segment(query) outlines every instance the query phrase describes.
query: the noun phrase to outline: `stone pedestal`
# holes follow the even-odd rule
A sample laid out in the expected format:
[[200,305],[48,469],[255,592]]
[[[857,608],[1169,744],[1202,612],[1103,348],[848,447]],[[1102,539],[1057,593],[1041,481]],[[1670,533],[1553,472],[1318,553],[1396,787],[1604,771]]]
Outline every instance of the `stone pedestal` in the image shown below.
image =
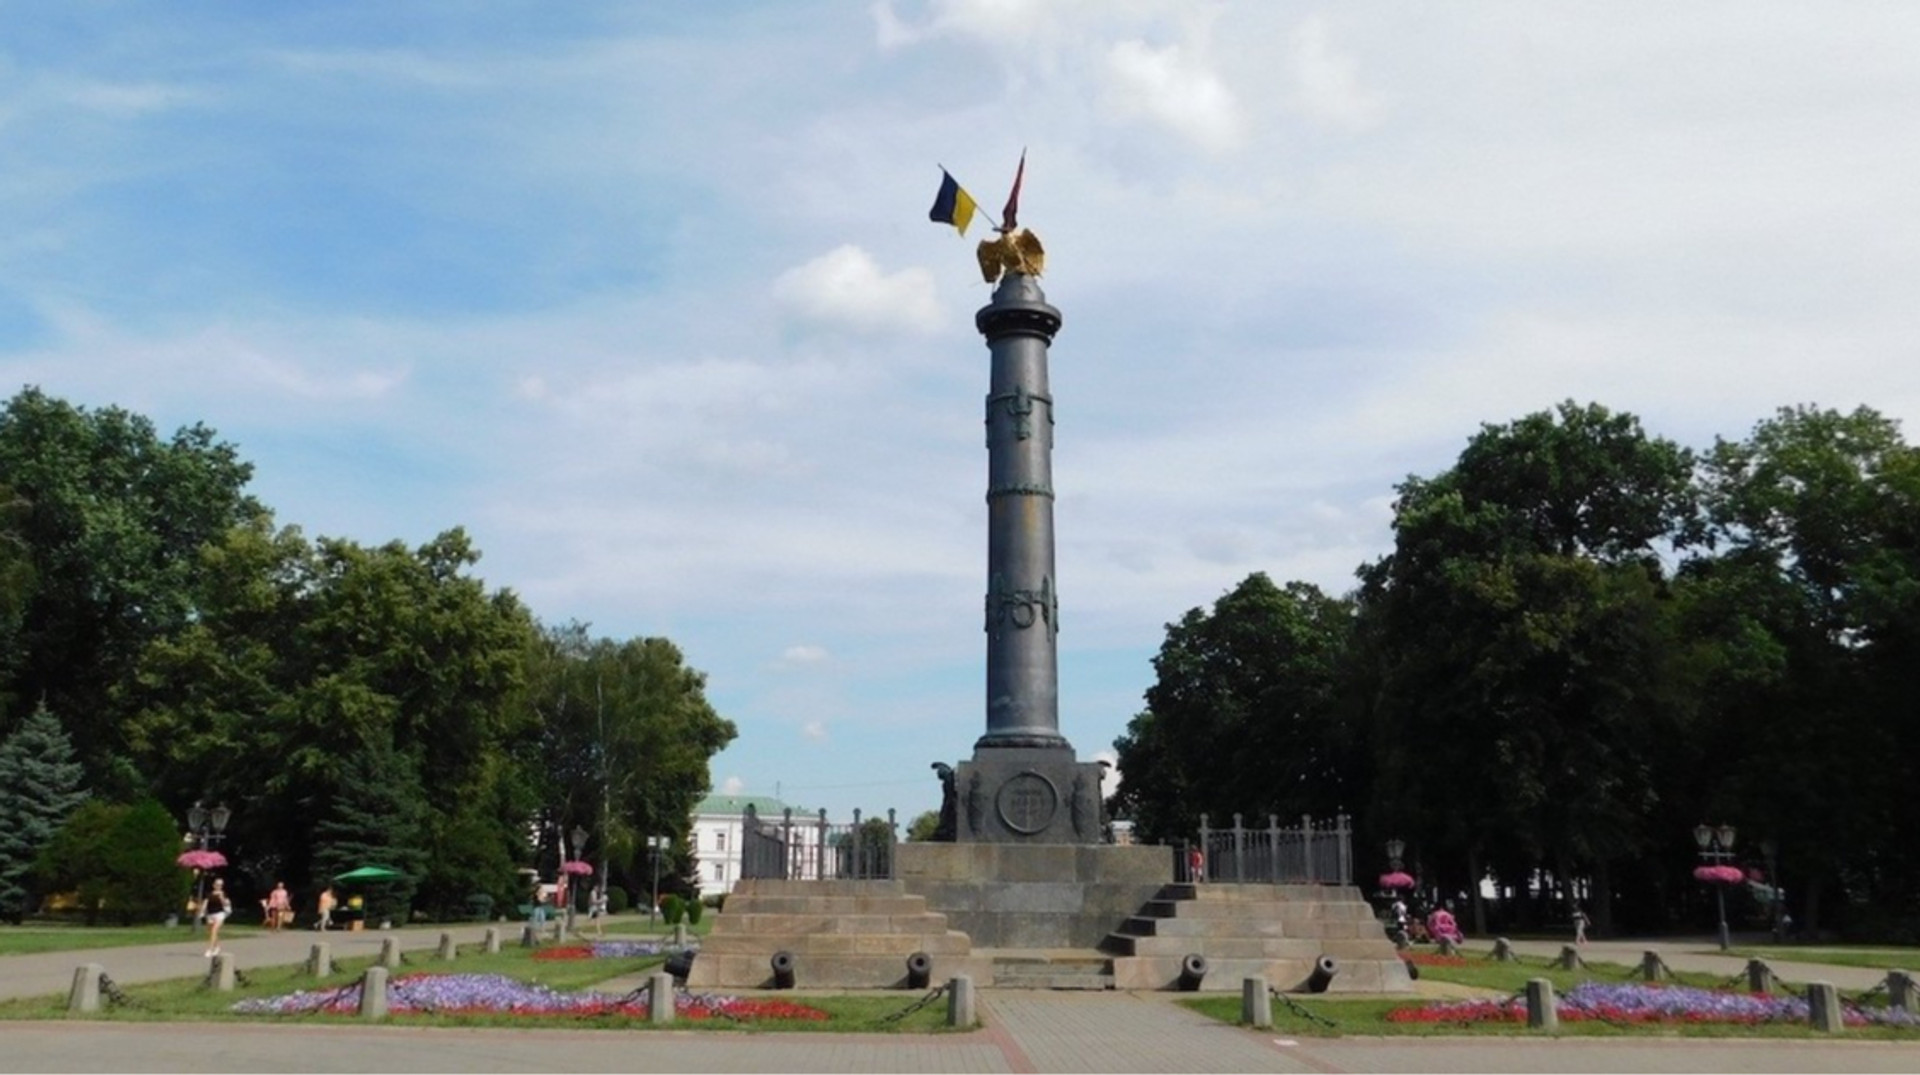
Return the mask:
[[1070,748],[997,748],[977,750],[971,762],[962,762],[955,772],[956,838],[958,843],[1100,844],[1102,839],[1101,765],[1079,762]]

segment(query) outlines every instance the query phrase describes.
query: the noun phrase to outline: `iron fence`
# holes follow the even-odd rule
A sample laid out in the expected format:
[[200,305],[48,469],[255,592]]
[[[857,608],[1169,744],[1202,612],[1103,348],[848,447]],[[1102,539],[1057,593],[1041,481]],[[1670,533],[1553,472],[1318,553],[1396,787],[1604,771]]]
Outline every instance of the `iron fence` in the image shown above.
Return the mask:
[[1247,828],[1242,815],[1235,813],[1231,829],[1211,828],[1208,815],[1202,813],[1197,842],[1175,849],[1175,876],[1182,882],[1202,881],[1252,883],[1348,885],[1352,883],[1351,820],[1344,813],[1321,823],[1304,814],[1297,827],[1281,827],[1279,816],[1270,814],[1265,828]]
[[852,824],[829,824],[824,808],[815,816],[796,817],[790,808],[777,821],[761,819],[750,804],[743,819],[741,877],[798,880],[857,880],[894,879],[894,847],[900,841],[895,809],[888,809],[884,821],[877,816],[863,820],[859,810],[854,810]]

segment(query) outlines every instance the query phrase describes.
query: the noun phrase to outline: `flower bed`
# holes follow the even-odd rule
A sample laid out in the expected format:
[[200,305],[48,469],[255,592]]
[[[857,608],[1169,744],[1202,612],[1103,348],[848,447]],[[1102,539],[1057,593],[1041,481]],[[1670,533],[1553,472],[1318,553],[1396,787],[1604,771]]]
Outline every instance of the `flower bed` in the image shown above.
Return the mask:
[[[1810,1010],[1804,997],[1724,992],[1679,986],[1585,982],[1568,991],[1557,1003],[1558,1018],[1565,1022],[1599,1021],[1627,1024],[1719,1024],[1808,1023]],[[1524,998],[1512,997],[1498,1000],[1438,1002],[1388,1011],[1386,1018],[1395,1023],[1526,1023],[1527,1009]],[[1920,1026],[1920,1019],[1902,1010],[1844,1007],[1843,1019],[1850,1027],[1867,1025]]]
[[[568,994],[502,975],[415,973],[391,980],[388,993],[388,1011],[392,1014],[506,1014],[528,1016],[624,1016],[646,1019],[650,1002],[648,987],[619,995],[586,991]],[[827,1020],[826,1012],[782,1000],[752,999],[724,995],[679,993],[675,997],[675,1015],[690,1019],[724,1018],[738,1020],[772,1019]],[[351,1014],[359,1011],[362,983],[356,982],[334,988],[238,1001],[231,1010],[240,1014]]]
[[1469,960],[1465,957],[1457,955],[1445,955],[1435,952],[1424,952],[1402,951],[1399,956],[1403,961],[1423,966],[1448,967],[1460,967],[1469,965]]
[[660,942],[644,941],[613,940],[609,941],[597,941],[584,945],[557,946],[538,949],[532,954],[535,960],[578,960],[602,958],[634,958],[658,955],[680,950],[697,951],[697,945],[676,946]]

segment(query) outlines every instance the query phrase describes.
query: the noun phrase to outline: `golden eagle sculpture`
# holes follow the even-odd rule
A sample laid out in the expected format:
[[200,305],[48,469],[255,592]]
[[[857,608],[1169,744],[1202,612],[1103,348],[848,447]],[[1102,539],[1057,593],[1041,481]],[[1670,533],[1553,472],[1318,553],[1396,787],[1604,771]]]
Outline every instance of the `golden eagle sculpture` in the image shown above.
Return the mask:
[[985,283],[996,284],[1005,274],[1021,274],[1038,277],[1044,271],[1045,251],[1038,237],[1027,229],[1017,227],[1011,230],[1001,232],[996,238],[982,241],[977,248],[978,259]]

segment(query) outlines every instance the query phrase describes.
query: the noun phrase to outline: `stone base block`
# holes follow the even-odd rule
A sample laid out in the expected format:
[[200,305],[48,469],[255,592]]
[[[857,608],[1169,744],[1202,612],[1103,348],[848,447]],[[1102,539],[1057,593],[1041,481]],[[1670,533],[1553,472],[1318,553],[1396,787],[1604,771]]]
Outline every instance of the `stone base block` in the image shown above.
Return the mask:
[[899,882],[907,891],[924,898],[927,909],[944,915],[950,926],[967,934],[975,948],[1024,949],[1095,948],[1104,937],[1169,883],[1174,865],[1168,848],[1057,844],[952,843],[903,843],[896,847],[895,867]]
[[956,766],[954,787],[957,842],[1097,845],[1102,841],[1101,769],[1097,763],[1079,763],[1070,748],[982,748],[975,751],[973,760]]

